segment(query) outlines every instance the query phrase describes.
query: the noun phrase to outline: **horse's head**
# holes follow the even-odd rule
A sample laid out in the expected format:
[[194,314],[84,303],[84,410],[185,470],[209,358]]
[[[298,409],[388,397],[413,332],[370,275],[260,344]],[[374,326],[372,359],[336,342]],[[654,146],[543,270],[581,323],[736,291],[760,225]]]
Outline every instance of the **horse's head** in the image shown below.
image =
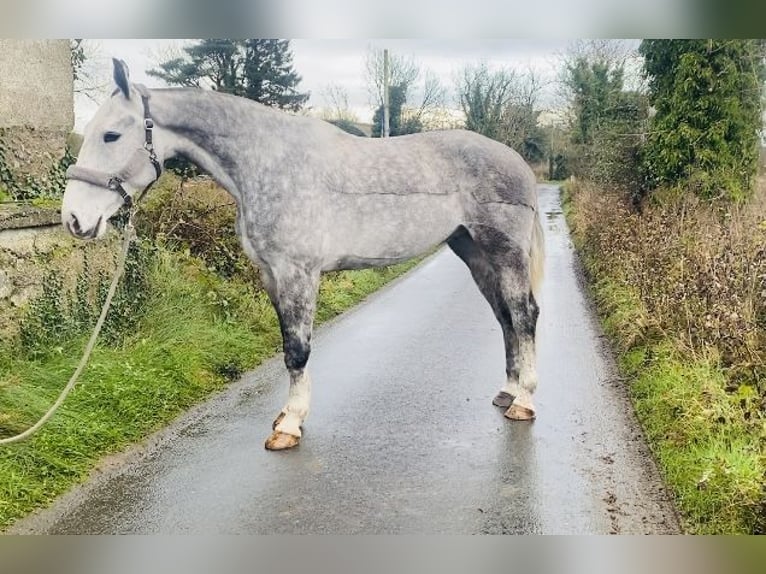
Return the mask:
[[148,116],[148,98],[145,88],[129,84],[127,67],[123,61],[114,60],[114,78],[117,88],[112,95],[99,109],[85,129],[83,142],[76,164],[70,167],[62,205],[62,223],[71,234],[82,239],[100,237],[106,231],[106,221],[125,204],[130,205],[135,194],[144,189],[158,178],[160,169],[151,141],[152,123]]

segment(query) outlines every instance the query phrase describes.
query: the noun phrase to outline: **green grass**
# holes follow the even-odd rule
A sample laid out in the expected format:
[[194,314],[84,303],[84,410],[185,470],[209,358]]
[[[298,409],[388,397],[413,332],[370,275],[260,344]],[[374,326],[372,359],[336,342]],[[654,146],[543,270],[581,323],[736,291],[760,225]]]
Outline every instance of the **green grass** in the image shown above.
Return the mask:
[[[99,459],[147,436],[193,405],[277,352],[282,347],[276,316],[265,294],[238,280],[224,281],[191,258],[160,249],[150,271],[150,297],[138,328],[117,347],[98,346],[80,382],[54,418],[28,441],[0,448],[0,530],[35,509],[49,504],[54,498],[86,478]],[[28,427],[48,408],[71,375],[83,349],[85,337],[79,337],[33,361],[17,349],[0,350],[0,426],[7,436]],[[415,265],[416,261],[384,269],[334,273],[322,278],[316,323],[330,319]]]
[[705,349],[689,350],[671,335],[660,331],[627,278],[616,276],[604,267],[572,223],[575,204],[565,191],[563,197],[564,211],[573,229],[574,241],[589,277],[589,286],[596,303],[604,329],[614,344],[621,373],[628,381],[634,407],[662,473],[680,512],[684,531],[697,534],[763,533],[766,529],[764,522],[763,491],[766,468],[763,452],[766,430],[759,414],[761,408],[759,393],[751,385],[743,384],[735,391],[728,388],[725,372],[713,350]]
[[726,534],[763,532],[762,513],[762,483],[766,469],[758,442],[752,440],[753,428],[742,416],[743,405],[755,397],[757,393],[743,386],[735,393],[725,392],[725,378],[714,356],[691,360],[677,350],[671,342],[665,341],[646,347],[635,347],[621,358],[621,367],[632,379],[631,392],[637,414],[682,515],[685,531],[697,534]]

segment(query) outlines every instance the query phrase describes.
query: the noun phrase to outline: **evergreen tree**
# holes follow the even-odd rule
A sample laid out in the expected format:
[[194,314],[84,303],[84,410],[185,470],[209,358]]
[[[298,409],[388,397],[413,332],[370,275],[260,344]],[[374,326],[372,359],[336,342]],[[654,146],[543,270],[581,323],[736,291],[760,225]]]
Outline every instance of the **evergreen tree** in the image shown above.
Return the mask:
[[244,96],[270,106],[296,111],[300,109],[309,98],[309,94],[297,92],[297,87],[301,79],[292,67],[292,55],[289,49],[289,41],[276,39],[249,39],[244,41],[244,62],[243,66],[244,86]]
[[183,56],[160,63],[156,69],[148,70],[148,74],[162,79],[170,85],[202,87],[246,97],[270,106],[293,111],[299,110],[309,98],[309,94],[298,92],[297,87],[302,79],[293,68],[292,57],[288,40],[270,39],[204,39],[184,48]]
[[241,76],[240,47],[240,41],[227,39],[203,39],[183,48],[184,55],[159,64],[159,68],[147,71],[149,75],[160,78],[170,85],[194,87],[208,87],[214,90],[230,93],[237,93]]
[[761,128],[761,108],[764,73],[763,42],[756,40],[644,40],[639,49],[645,60],[645,72],[649,81],[650,101],[656,110],[649,135],[645,154],[647,170],[653,178],[653,185],[673,185],[687,182],[697,195],[707,198],[741,199],[749,196],[758,161],[758,132]]

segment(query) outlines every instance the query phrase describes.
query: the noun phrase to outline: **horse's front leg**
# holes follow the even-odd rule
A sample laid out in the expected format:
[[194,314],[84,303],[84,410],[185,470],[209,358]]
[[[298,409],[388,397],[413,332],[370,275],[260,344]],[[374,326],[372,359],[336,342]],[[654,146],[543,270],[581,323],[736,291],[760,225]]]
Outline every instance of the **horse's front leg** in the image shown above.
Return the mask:
[[290,378],[290,384],[287,403],[273,422],[273,431],[266,441],[265,447],[270,450],[281,450],[291,448],[298,445],[302,434],[302,425],[309,413],[311,383],[306,366],[309,358],[312,330],[319,280],[319,271],[298,265],[289,264],[273,267],[265,273],[264,282],[278,314],[283,339],[284,359]]

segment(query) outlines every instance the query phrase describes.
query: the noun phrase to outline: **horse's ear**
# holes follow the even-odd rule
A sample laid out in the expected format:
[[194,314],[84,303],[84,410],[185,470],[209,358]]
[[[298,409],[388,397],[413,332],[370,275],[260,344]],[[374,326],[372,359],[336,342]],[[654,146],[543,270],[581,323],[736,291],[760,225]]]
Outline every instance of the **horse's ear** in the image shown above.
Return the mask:
[[129,79],[129,71],[127,65],[124,61],[113,58],[113,63],[114,69],[113,74],[114,80],[118,87],[128,100],[130,96]]

